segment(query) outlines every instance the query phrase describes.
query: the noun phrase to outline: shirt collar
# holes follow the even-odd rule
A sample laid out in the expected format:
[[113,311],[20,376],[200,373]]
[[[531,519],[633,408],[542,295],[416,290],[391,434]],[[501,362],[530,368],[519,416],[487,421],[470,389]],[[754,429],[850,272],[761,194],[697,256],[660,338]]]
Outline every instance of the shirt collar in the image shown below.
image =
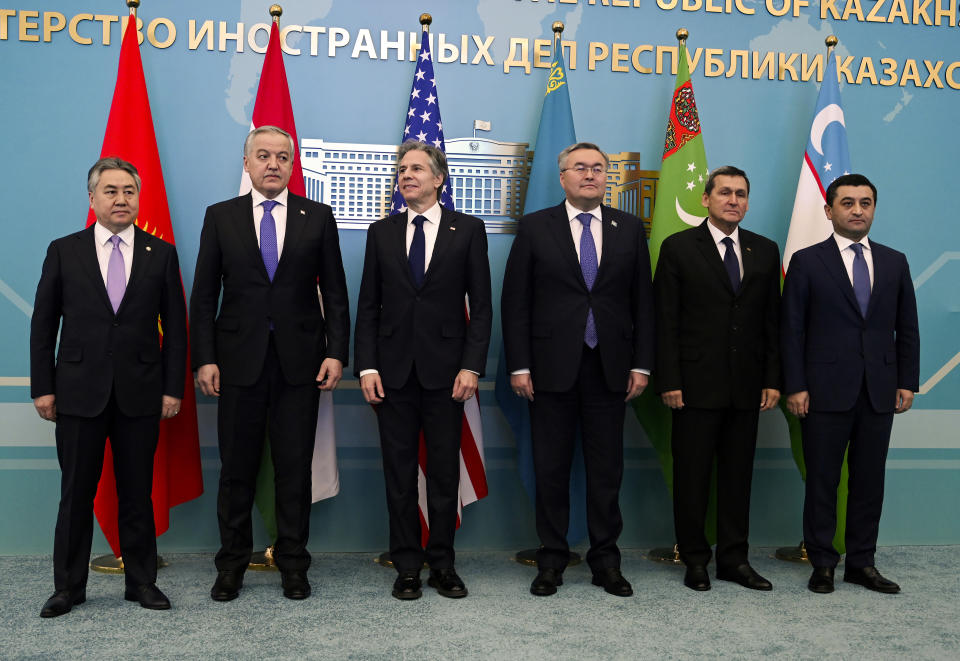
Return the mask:
[[[716,227],[710,222],[709,217],[706,222],[715,244],[720,244],[721,241],[728,236]],[[732,239],[734,245],[739,245],[739,224],[728,237]]]
[[408,207],[407,214],[407,223],[412,224],[413,220],[418,216],[424,216],[428,222],[439,225],[442,213],[442,208],[438,200],[429,208],[422,213],[418,213]]
[[[576,217],[585,211],[575,208],[567,199],[564,203],[567,213],[568,219],[571,223],[576,219],[579,223],[579,219]],[[585,212],[589,213],[595,218],[602,221],[601,204],[592,209]]]
[[[114,234],[99,222],[95,222],[94,232],[97,245],[105,245]],[[125,245],[132,246],[135,233],[135,225],[131,224],[123,230],[117,233]]]
[[[839,249],[841,252],[851,246],[855,242],[848,238],[841,236],[834,231],[833,237],[837,244]],[[867,237],[865,235],[859,242],[865,250],[870,250],[870,245]]]
[[[254,207],[260,206],[267,198],[261,193],[255,189],[251,189],[252,203]],[[272,199],[282,206],[287,208],[288,194],[288,188],[285,187],[277,196]]]

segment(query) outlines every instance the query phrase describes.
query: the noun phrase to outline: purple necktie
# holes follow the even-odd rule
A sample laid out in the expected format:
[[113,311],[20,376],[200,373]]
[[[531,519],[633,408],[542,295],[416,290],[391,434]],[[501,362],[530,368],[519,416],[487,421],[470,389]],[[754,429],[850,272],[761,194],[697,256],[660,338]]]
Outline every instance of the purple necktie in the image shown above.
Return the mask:
[[[588,213],[581,213],[576,217],[583,225],[580,243],[580,261],[582,272],[588,291],[592,290],[598,271],[598,260],[595,243],[590,227],[592,215]],[[584,336],[584,342],[592,349],[598,345],[598,337],[592,307],[588,312]]]
[[260,226],[260,249],[262,257],[269,279],[272,281],[278,265],[279,257],[276,224],[271,212],[278,202],[274,200],[265,200],[261,205],[263,209],[263,214]]
[[855,254],[853,265],[853,288],[863,317],[866,317],[868,309],[871,292],[870,278],[868,268],[863,253],[863,246],[859,243],[852,243],[850,247],[854,250]]
[[108,263],[106,284],[108,296],[112,305],[114,312],[118,310],[124,295],[126,286],[126,279],[124,259],[119,246],[121,239],[118,235],[112,235],[109,240],[113,244],[113,248],[109,257]]
[[738,292],[741,283],[739,262],[735,252],[732,238],[728,236],[723,238],[721,241],[726,247],[723,259],[723,262],[728,274],[734,294]]

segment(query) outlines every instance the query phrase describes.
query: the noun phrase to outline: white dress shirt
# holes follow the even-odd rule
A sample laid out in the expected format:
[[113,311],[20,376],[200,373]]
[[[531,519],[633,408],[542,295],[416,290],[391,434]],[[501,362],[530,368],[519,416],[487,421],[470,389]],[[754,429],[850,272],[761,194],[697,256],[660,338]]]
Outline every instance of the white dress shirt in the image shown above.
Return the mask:
[[[724,234],[721,230],[717,228],[708,220],[707,226],[711,234],[722,260],[724,259],[727,247],[722,241],[729,235]],[[738,261],[741,283],[744,275],[742,257],[742,251],[741,244],[739,240],[739,227],[737,226],[729,236],[732,240],[734,252]]]
[[[834,233],[833,237],[837,244],[851,285],[853,285],[853,264],[856,254],[851,246],[855,242],[848,238],[846,238]],[[867,237],[865,237],[859,242],[863,248],[862,253],[865,260],[870,278],[871,292],[874,282],[874,268],[872,256],[872,251]]]
[[439,202],[437,202],[423,213],[417,213],[408,207],[407,213],[406,236],[406,253],[408,256],[416,227],[413,222],[417,216],[422,216],[428,221],[423,223],[423,227],[425,243],[424,273],[429,267],[439,228],[442,212]]
[[[95,243],[97,250],[97,256],[101,274],[106,287],[107,284],[107,275],[110,256],[113,250],[113,245],[110,240],[114,235],[111,231],[98,222],[94,226]],[[132,224],[117,234],[120,238],[119,248],[124,261],[125,275],[125,282],[129,284],[133,258],[133,246],[135,234],[134,224]]]
[[[279,203],[273,207],[271,214],[275,222],[277,241],[277,252],[278,260],[282,253],[284,243],[287,215],[288,189],[284,188],[273,200]],[[251,193],[252,197],[253,212],[258,247],[260,243],[260,227],[264,212],[262,204],[267,198],[255,189],[252,189]]]

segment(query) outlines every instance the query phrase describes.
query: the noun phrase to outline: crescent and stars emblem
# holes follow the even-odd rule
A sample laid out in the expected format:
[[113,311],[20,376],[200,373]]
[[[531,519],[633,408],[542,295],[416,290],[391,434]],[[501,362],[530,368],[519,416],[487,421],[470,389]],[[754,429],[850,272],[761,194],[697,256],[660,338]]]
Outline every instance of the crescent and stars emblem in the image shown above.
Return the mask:
[[828,126],[832,123],[836,122],[845,127],[844,115],[841,107],[837,104],[831,104],[826,106],[817,113],[812,123],[810,134],[810,141],[812,146],[819,155],[823,156],[822,141],[823,135]]

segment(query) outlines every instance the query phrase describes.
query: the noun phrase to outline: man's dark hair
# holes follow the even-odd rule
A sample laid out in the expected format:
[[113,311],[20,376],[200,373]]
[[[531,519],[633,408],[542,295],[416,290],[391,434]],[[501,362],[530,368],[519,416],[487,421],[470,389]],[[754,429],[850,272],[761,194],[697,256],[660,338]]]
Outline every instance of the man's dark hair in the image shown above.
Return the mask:
[[861,174],[845,174],[837,178],[829,184],[825,194],[827,205],[831,207],[837,195],[837,191],[840,186],[868,186],[872,191],[874,204],[876,204],[877,198],[877,188],[868,178]]
[[715,186],[715,178],[718,176],[730,176],[741,177],[745,180],[748,196],[750,191],[750,182],[745,172],[737,167],[731,165],[727,165],[716,168],[709,175],[704,190],[705,194],[709,196]]
[[425,153],[428,157],[431,170],[434,176],[438,176],[442,178],[441,184],[437,191],[437,198],[440,199],[444,185],[449,177],[449,172],[446,158],[444,152],[435,146],[426,143],[422,143],[412,138],[403,142],[398,149],[396,164],[398,168],[404,156],[411,151],[420,151]]

